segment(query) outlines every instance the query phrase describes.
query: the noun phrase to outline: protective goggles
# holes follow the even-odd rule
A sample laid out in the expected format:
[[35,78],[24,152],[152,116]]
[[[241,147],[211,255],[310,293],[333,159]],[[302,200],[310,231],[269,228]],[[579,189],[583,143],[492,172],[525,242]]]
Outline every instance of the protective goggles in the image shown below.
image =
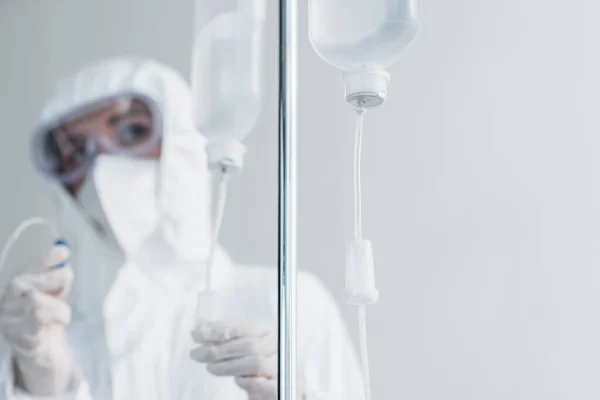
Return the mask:
[[65,123],[58,127],[38,134],[33,138],[32,151],[35,165],[44,174],[67,185],[74,183],[84,178],[87,172],[99,154],[118,154],[136,157],[148,156],[155,148],[161,137],[157,122],[147,107],[133,107],[112,117],[105,128],[94,132],[70,132],[65,129]]

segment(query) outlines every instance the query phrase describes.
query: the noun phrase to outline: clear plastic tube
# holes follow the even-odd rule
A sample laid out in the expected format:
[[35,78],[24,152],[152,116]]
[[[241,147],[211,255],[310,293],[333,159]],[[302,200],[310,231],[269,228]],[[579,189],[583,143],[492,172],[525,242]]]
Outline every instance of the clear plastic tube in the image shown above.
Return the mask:
[[212,292],[213,286],[213,282],[212,280],[213,276],[212,271],[214,267],[214,259],[216,250],[218,243],[219,236],[223,221],[227,194],[227,190],[230,174],[227,168],[222,168],[220,171],[218,184],[217,195],[216,212],[210,246],[206,264],[205,277],[206,291]]
[[[218,177],[216,199],[216,207],[213,228],[210,245],[205,267],[205,287],[198,294],[195,317],[198,324],[202,321],[212,320],[217,317],[217,307],[215,297],[213,282],[213,272],[215,256],[224,216],[227,194],[228,183],[231,172],[226,166],[218,170]],[[206,394],[210,393],[208,388],[209,386],[208,380],[204,380],[200,384],[202,387],[202,392]],[[185,390],[188,394],[193,390],[193,386],[188,386]],[[207,379],[209,375],[204,376]]]
[[48,226],[54,236],[54,237],[58,238],[58,232],[54,225],[47,219],[40,217],[31,217],[21,222],[19,226],[15,229],[9,238],[4,245],[1,253],[0,254],[0,271],[4,271],[4,265],[10,251],[20,237],[26,230],[32,226],[37,225],[44,225]]
[[[357,114],[356,121],[356,128],[354,154],[354,212],[355,216],[354,227],[355,240],[362,240],[362,194],[361,173],[362,141],[365,109],[360,107],[355,109]],[[358,323],[361,361],[362,366],[365,400],[371,400],[370,372],[368,350],[368,343],[366,321],[366,309],[365,305],[359,305],[357,309],[358,313]]]
[[359,332],[360,348],[361,360],[363,373],[363,377],[365,392],[365,400],[371,400],[370,370],[369,364],[368,347],[367,337],[366,318],[366,308],[363,304],[358,307],[358,322]]
[[365,110],[361,108],[357,108],[356,128],[354,152],[354,202],[355,226],[354,231],[355,239],[359,240],[362,239],[362,198],[361,175],[362,141],[364,117]]

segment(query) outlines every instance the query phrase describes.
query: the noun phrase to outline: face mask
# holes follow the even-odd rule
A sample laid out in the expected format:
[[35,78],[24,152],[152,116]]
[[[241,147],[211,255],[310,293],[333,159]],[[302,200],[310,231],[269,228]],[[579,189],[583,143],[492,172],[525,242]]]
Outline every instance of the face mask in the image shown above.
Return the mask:
[[[162,253],[168,250],[166,239],[162,241],[158,238],[162,229],[161,224],[160,212],[157,199],[157,185],[160,168],[160,160],[151,160],[105,155],[99,156],[92,171],[86,180],[77,198],[86,216],[99,234],[110,240],[114,240],[123,251],[127,260],[132,261],[138,259],[146,246],[152,241],[152,249],[161,249]],[[170,255],[157,258],[156,262],[165,263],[165,258],[173,258],[171,253]]]

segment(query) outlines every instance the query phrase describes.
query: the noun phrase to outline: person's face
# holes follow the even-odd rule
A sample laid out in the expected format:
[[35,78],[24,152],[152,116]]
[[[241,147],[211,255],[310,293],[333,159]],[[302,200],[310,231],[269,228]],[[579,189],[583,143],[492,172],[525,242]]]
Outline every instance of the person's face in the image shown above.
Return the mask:
[[[118,101],[90,114],[62,125],[57,131],[55,138],[60,147],[60,171],[69,172],[78,166],[77,164],[85,147],[85,143],[93,142],[96,154],[109,154],[115,151],[115,144],[119,144],[119,150],[125,150],[129,147],[133,147],[146,140],[154,134],[153,118],[149,109],[144,103],[134,99],[127,99]],[[67,190],[74,196],[78,194],[86,178],[87,170],[85,175],[71,184],[66,185]],[[151,148],[144,152],[143,157],[148,158],[159,158],[161,151],[161,144],[158,140]]]

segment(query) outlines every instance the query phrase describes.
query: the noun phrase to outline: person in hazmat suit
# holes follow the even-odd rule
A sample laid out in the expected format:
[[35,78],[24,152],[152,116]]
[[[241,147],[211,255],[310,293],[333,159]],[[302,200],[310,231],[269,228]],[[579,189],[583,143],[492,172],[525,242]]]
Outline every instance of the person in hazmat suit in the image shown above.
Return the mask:
[[[205,261],[210,243],[211,184],[205,153],[205,138],[193,127],[190,88],[175,71],[154,61],[134,56],[93,62],[68,79],[62,80],[45,106],[32,138],[32,155],[57,209],[65,240],[58,240],[48,253],[23,266],[7,284],[0,301],[0,331],[8,349],[0,360],[0,399],[154,400],[273,400],[277,399],[277,324],[278,286],[275,268],[236,265],[221,248],[216,251],[213,282],[226,318],[195,322],[197,294],[203,287]],[[331,296],[315,277],[301,272],[298,278],[298,369],[299,399],[362,400],[360,369],[346,328]]]

